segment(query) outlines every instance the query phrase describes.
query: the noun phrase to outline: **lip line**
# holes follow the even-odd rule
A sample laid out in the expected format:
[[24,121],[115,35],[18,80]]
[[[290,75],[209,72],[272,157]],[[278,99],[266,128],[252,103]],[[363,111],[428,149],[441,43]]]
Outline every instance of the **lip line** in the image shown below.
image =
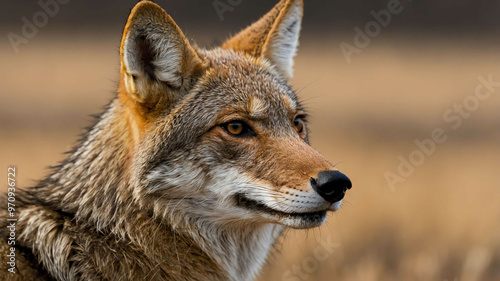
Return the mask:
[[321,210],[312,212],[296,213],[289,213],[273,209],[264,204],[246,197],[243,193],[238,193],[234,195],[238,205],[243,206],[249,209],[260,211],[264,211],[271,214],[284,216],[301,217],[321,215],[327,212],[329,210]]

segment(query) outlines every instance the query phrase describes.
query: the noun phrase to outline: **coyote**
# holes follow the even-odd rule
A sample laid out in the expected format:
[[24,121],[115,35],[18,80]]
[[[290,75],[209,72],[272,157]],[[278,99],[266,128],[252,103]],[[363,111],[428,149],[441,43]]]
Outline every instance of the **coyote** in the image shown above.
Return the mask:
[[170,16],[158,5],[149,1],[141,1],[133,8],[124,29],[120,48],[121,76],[117,95],[67,158],[45,179],[32,188],[16,192],[15,273],[8,272],[8,254],[12,246],[7,243],[8,232],[6,207],[2,209],[0,252],[1,274],[4,278],[18,280],[255,280],[275,242],[285,228],[318,228],[325,220],[328,212],[338,209],[347,190],[351,188],[351,181],[309,145],[307,114],[287,81],[292,77],[293,59],[297,48],[303,10],[302,0],[282,0],[271,11],[215,49],[205,50],[191,44]]

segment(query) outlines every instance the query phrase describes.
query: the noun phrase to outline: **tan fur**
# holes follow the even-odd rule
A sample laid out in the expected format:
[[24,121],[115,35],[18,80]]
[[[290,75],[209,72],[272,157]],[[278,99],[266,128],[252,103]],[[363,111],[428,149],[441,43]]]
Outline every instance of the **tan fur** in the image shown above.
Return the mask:
[[[277,65],[272,58],[291,59],[296,50],[280,50],[283,40],[293,40],[285,46],[296,46],[302,6],[302,0],[283,0],[263,18],[225,43],[223,48],[205,50],[192,46],[169,15],[157,5],[148,1],[139,2],[132,11],[124,30],[120,49],[121,63],[121,78],[117,95],[67,158],[49,176],[34,187],[17,192],[16,211],[19,217],[16,228],[17,274],[7,274],[7,246],[6,210],[1,208],[0,237],[0,279],[13,280],[254,280],[284,227],[307,228],[319,226],[325,221],[327,210],[337,210],[341,201],[328,201],[313,190],[313,180],[320,172],[333,170],[333,166],[309,145],[305,118],[300,120],[305,126],[300,132],[293,127],[296,118],[303,118],[304,109],[285,79],[291,71],[289,63]],[[233,121],[245,124],[245,135],[231,135],[225,126]],[[294,25],[290,30],[296,34],[281,35],[286,24]]]
[[280,71],[282,76],[287,79],[291,78],[291,71],[282,69],[278,63],[278,59],[275,54],[276,51],[273,43],[277,40],[280,34],[280,29],[283,29],[285,20],[290,16],[294,9],[297,9],[301,16],[295,20],[298,22],[296,24],[300,27],[302,12],[303,14],[303,4],[302,0],[282,0],[269,12],[264,16],[225,42],[222,46],[223,49],[230,49],[242,51],[256,57],[264,57],[270,60]]
[[[279,24],[283,22],[284,16],[294,1],[282,0],[270,11],[264,16],[225,42],[222,46],[223,49],[230,49],[242,51],[256,57],[262,56],[265,52],[265,50],[268,45],[269,39],[276,31]],[[296,1],[301,3],[301,1]]]

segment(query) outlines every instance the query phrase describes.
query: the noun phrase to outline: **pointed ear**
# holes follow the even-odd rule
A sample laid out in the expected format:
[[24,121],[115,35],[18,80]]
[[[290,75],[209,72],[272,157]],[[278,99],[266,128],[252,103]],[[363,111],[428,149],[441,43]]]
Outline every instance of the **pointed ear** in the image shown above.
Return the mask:
[[289,79],[293,76],[293,59],[297,50],[303,12],[303,4],[302,0],[282,0],[269,12],[260,19],[228,40],[223,44],[222,48],[245,52],[254,56],[267,58],[277,69],[284,78]]
[[204,67],[203,60],[195,49],[188,41],[180,29],[168,14],[155,3],[148,1],[140,1],[133,9],[129,17],[123,33],[120,51],[121,61],[121,77],[124,88],[132,99],[148,107],[156,108],[158,103],[171,103],[178,99],[180,93],[191,85],[193,80],[201,71]]

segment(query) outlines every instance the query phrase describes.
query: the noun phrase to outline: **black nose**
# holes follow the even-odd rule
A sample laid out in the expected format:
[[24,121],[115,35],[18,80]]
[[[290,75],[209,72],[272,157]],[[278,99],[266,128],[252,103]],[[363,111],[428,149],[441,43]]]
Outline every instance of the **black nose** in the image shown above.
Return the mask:
[[311,184],[314,190],[327,201],[333,203],[342,200],[347,190],[347,189],[351,189],[352,185],[351,181],[347,176],[342,173],[338,171],[323,171],[318,174],[318,179],[311,178]]

